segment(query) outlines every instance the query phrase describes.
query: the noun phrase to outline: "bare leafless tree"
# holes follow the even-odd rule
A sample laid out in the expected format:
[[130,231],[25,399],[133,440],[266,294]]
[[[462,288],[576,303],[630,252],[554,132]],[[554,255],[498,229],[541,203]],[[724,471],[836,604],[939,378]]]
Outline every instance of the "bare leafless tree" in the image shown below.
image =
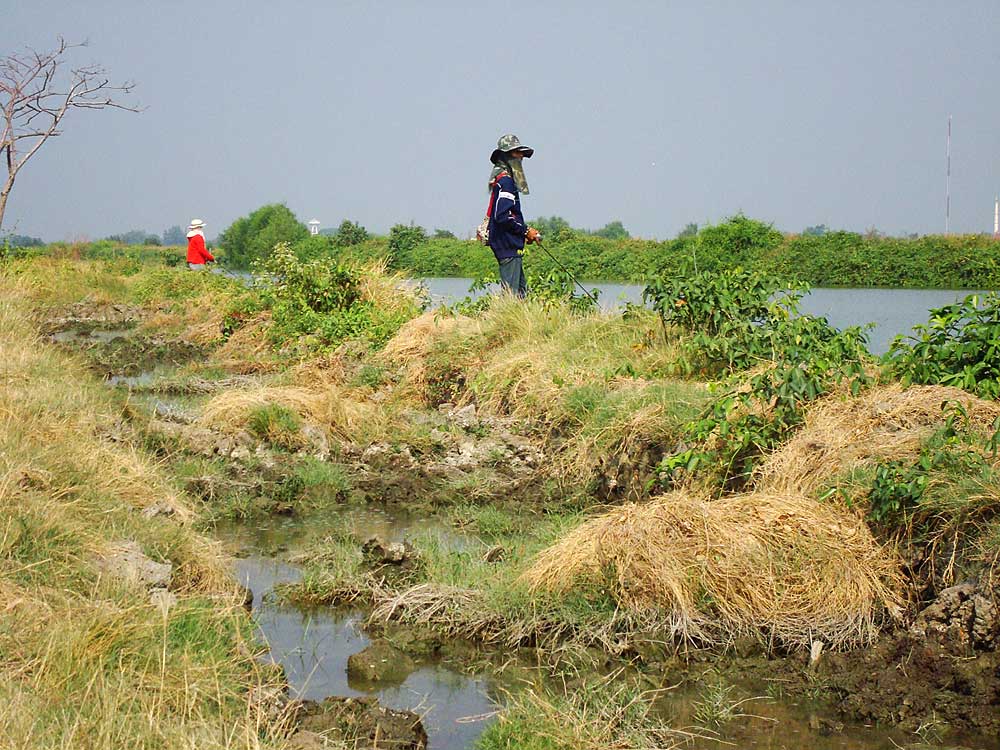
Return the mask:
[[1,229],[7,201],[19,171],[50,137],[59,135],[64,117],[73,109],[102,109],[113,108],[136,112],[138,108],[123,102],[119,98],[132,92],[135,83],[111,84],[103,67],[93,64],[64,70],[69,52],[86,44],[70,44],[60,37],[56,49],[42,52],[29,48],[24,52],[10,54],[0,59],[0,103],[3,119],[0,135],[0,151],[5,161],[7,176],[0,193],[0,225]]

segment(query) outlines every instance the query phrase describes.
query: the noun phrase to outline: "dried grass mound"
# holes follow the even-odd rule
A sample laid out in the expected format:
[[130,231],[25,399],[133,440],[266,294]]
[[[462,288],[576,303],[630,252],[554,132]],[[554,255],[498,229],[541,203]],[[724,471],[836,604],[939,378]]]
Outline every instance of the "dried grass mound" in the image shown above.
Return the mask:
[[399,361],[407,363],[424,359],[428,356],[436,341],[455,332],[475,327],[476,323],[473,319],[463,316],[440,316],[435,312],[429,311],[406,322],[382,350],[381,357],[388,361]]
[[436,344],[444,338],[478,329],[478,323],[471,318],[463,316],[440,316],[432,310],[406,322],[380,352],[379,359],[386,364],[401,364],[404,368],[404,382],[413,392],[421,394],[426,392],[428,377],[427,361]]
[[279,387],[263,387],[225,392],[215,397],[205,406],[199,421],[204,425],[230,432],[243,428],[254,410],[271,405],[279,405],[290,409],[308,422],[322,426],[333,434],[350,439],[363,427],[369,428],[380,419],[374,405],[348,398],[332,383],[328,383],[323,389],[317,389],[297,386]]
[[881,549],[861,520],[836,508],[799,496],[756,494],[709,500],[674,492],[644,504],[628,504],[588,521],[542,553],[521,578],[533,589],[563,592],[581,585],[607,586],[623,606],[636,612],[665,611],[673,635],[704,644],[725,643],[738,636],[752,635],[785,645],[807,645],[818,638],[834,648],[871,643],[887,613],[898,611],[898,568],[892,555]]
[[792,438],[761,465],[755,475],[755,484],[766,491],[812,495],[830,478],[870,462],[915,459],[919,454],[922,442],[943,424],[946,417],[943,405],[960,405],[974,427],[991,432],[993,423],[1000,415],[1000,404],[983,400],[960,389],[943,386],[912,386],[905,389],[897,383],[865,392],[857,397],[831,396],[815,404],[807,413],[805,424]]

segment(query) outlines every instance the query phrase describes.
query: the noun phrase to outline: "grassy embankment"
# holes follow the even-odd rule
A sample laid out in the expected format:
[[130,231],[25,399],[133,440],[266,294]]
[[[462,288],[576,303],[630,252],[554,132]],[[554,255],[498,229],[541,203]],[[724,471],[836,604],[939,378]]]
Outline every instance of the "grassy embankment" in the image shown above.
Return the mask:
[[[200,324],[213,353],[169,380],[170,387],[249,374],[255,379],[211,396],[201,409],[200,423],[233,434],[249,427],[287,459],[287,471],[302,471],[303,424],[317,426],[342,450],[382,441],[431,462],[445,447],[416,415],[443,403],[476,403],[480,415],[508,418],[545,451],[546,461],[509,503],[460,503],[461,497],[496,499],[504,493],[469,491],[489,471],[451,487],[451,517],[503,551],[501,560],[488,563],[477,551],[444,549],[433,539],[417,540],[418,564],[401,576],[387,578],[365,566],[354,539],[333,536],[314,552],[305,583],[291,594],[309,601],[366,600],[372,609],[371,624],[396,620],[505,646],[533,645],[568,654],[567,646],[597,645],[615,653],[645,653],[671,643],[726,644],[736,636],[791,650],[819,639],[832,647],[869,643],[885,625],[945,586],[967,575],[990,576],[1000,550],[994,405],[954,389],[877,386],[875,365],[848,336],[833,335],[814,320],[790,324],[786,304],[773,309],[767,285],[701,278],[683,287],[659,286],[659,312],[620,317],[575,313],[560,305],[499,300],[474,317],[426,315],[410,320],[382,347],[388,327],[368,324],[359,310],[346,317],[363,322],[334,346],[345,316],[331,308],[336,323],[316,319],[315,298],[306,315],[276,289],[269,299],[246,300],[235,289],[183,273],[161,272],[154,284],[45,265],[26,268],[25,276],[75,274],[81,295],[89,282],[148,305],[147,325],[193,336]],[[188,459],[202,471],[230,472],[218,459]],[[751,286],[758,294],[750,300],[720,296],[729,288]],[[225,320],[237,329],[224,344],[214,333]],[[630,497],[637,501],[601,513],[598,504]],[[370,300],[392,287],[379,282],[359,297]],[[916,561],[903,576],[902,551]],[[175,445],[159,446],[173,456],[185,454]],[[404,304],[396,321],[416,313]],[[184,302],[198,296],[198,312]],[[569,733],[576,720],[559,724]]]
[[[0,621],[0,719],[4,747],[258,748],[272,745],[277,730],[249,709],[248,691],[262,680],[246,617],[217,544],[191,530],[195,510],[156,461],[131,440],[122,400],[88,374],[82,361],[41,343],[37,330],[38,301],[74,298],[119,300],[129,281],[86,266],[55,274],[44,264],[30,279],[5,272],[0,277]],[[179,600],[168,609],[152,602],[145,587],[101,572],[100,562],[124,540],[136,541],[149,558],[173,565],[169,587]],[[146,518],[141,511],[155,506],[173,513]]]

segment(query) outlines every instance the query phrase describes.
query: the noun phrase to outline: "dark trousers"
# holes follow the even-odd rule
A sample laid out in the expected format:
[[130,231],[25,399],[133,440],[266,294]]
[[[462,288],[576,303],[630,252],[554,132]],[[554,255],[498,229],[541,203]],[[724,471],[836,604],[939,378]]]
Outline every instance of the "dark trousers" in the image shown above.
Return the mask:
[[499,260],[499,272],[502,290],[511,292],[523,299],[526,295],[527,289],[526,280],[523,269],[523,259],[520,255],[512,258]]

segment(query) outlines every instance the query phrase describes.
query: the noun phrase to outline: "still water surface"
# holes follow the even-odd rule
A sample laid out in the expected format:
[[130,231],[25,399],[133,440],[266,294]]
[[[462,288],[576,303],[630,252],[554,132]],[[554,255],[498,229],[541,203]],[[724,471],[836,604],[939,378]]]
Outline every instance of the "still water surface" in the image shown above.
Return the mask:
[[[934,290],[851,288],[815,288],[803,298],[800,306],[803,313],[818,316],[824,316],[837,328],[873,323],[874,327],[869,333],[869,349],[875,354],[885,354],[894,336],[910,334],[914,325],[927,322],[929,310],[959,301],[969,294],[984,293],[970,290]],[[587,282],[583,284],[588,290],[597,288],[600,292],[599,300],[606,311],[622,308],[625,302],[640,304],[643,285],[594,282]],[[422,279],[428,290],[435,305],[451,304],[469,295],[469,289],[472,279],[431,277]],[[498,291],[494,286],[485,293]]]

